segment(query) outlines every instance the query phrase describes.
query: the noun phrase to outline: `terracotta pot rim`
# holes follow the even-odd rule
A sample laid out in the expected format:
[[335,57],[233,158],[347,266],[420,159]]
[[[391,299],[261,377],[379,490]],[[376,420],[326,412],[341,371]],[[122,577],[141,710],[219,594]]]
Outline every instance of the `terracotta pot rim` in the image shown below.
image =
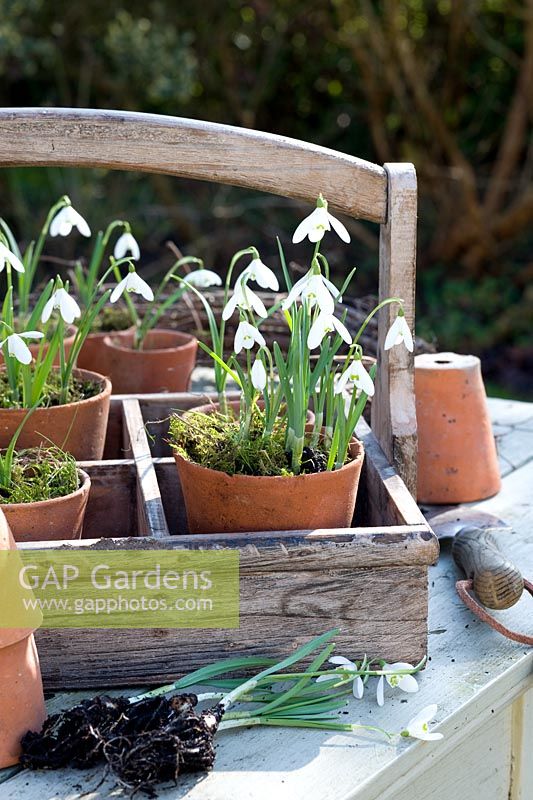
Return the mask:
[[171,347],[151,348],[147,350],[136,350],[131,347],[118,344],[113,339],[113,337],[119,337],[127,333],[131,333],[131,329],[120,332],[106,334],[103,340],[105,345],[112,349],[122,351],[136,356],[167,353],[172,353],[178,351],[182,351],[196,347],[196,337],[186,333],[164,328],[153,328],[147,334],[147,338],[152,333],[160,333],[169,334],[182,342]]
[[91,337],[93,339],[103,339],[109,336],[116,336],[125,334],[134,331],[134,326],[132,325],[127,328],[122,329],[118,330],[108,331],[98,331],[90,332],[87,336],[87,338]]
[[[85,399],[74,401],[61,405],[37,407],[35,414],[44,411],[52,413],[57,409],[66,409],[83,405],[93,404],[100,401],[104,397],[111,394],[112,388],[111,381],[105,376],[95,372],[87,370],[75,368],[72,372],[73,377],[78,377],[92,379],[94,383],[98,383],[102,390],[97,394]],[[24,406],[23,408],[0,408],[0,415],[4,412],[12,412],[25,413],[29,410]],[[2,372],[6,370],[5,365],[1,367]]]
[[56,505],[65,501],[81,495],[89,491],[91,486],[90,475],[79,467],[77,472],[82,481],[81,486],[73,492],[55,498],[27,503],[0,503],[1,510],[8,509],[15,511],[21,509],[28,509],[37,511],[41,508],[45,506],[49,508],[54,504]]
[[364,447],[362,442],[354,436],[351,440],[351,448],[356,448],[355,456],[347,463],[342,466],[340,470],[326,471],[296,475],[284,476],[261,476],[237,474],[230,475],[220,470],[216,470],[201,465],[187,458],[185,458],[173,448],[173,455],[177,464],[181,461],[192,467],[207,473],[217,474],[231,481],[240,480],[252,483],[266,480],[274,482],[286,482],[296,480],[315,480],[328,474],[333,475],[359,467],[362,463],[364,458]]

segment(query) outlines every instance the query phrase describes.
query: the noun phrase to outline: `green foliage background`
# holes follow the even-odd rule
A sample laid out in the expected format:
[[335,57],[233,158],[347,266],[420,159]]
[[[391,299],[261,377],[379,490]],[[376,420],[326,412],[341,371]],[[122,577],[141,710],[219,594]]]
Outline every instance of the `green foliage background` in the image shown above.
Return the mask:
[[[529,0],[273,0],[178,0],[93,0],[84,3],[38,0],[0,0],[0,101],[3,106],[63,106],[128,109],[191,117],[255,128],[308,140],[377,162],[409,160],[415,162],[420,183],[418,332],[436,340],[440,348],[482,353],[488,376],[497,380],[500,392],[528,397],[532,389],[533,243],[533,3]],[[117,215],[130,219],[147,255],[148,275],[170,261],[164,242],[170,237],[185,251],[205,256],[209,264],[223,271],[233,250],[253,242],[261,246],[266,258],[274,256],[273,235],[281,228],[288,235],[306,207],[278,198],[230,188],[153,176],[90,170],[4,170],[0,176],[0,210],[24,239],[34,235],[49,204],[65,190],[95,229]],[[357,292],[374,289],[377,258],[376,226],[349,222],[354,242],[348,253],[330,241],[327,246],[337,271],[358,263]],[[72,239],[48,247],[50,253],[69,257],[80,244]]]

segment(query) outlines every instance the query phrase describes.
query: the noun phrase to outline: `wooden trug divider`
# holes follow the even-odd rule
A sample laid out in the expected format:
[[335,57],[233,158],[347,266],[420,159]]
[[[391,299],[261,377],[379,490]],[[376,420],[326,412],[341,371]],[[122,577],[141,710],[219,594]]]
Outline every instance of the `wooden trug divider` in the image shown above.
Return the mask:
[[[134,630],[38,630],[37,638],[46,688],[58,689],[157,683],[232,653],[282,654],[328,628],[339,627],[338,651],[352,657],[368,655],[415,662],[427,652],[427,568],[438,558],[438,543],[412,497],[416,486],[416,426],[413,355],[397,346],[381,356],[372,411],[372,432],[363,421],[357,431],[365,446],[366,455],[353,528],[337,530],[283,531],[244,534],[188,535],[177,471],[163,438],[165,422],[143,426],[168,417],[169,411],[199,404],[195,395],[150,395],[113,398],[104,461],[82,463],[93,479],[83,540],[65,543],[71,547],[182,549],[238,548],[240,553],[240,629],[233,630],[138,629]],[[75,109],[0,109],[0,167],[39,166],[100,167],[152,172],[237,185],[314,202],[319,191],[330,200],[332,210],[380,223],[379,297],[403,297],[407,322],[414,329],[416,218],[416,177],[413,164],[376,165],[351,156],[284,137],[200,121],[128,112]],[[379,313],[379,341],[381,346],[394,314],[389,305]],[[56,547],[62,543],[37,543],[37,548]],[[150,453],[150,433],[157,434]]]
[[93,480],[83,539],[74,542],[38,543],[27,547],[45,548],[62,546],[104,549],[205,549],[238,548],[240,555],[240,628],[233,630],[143,629],[121,630],[91,629],[74,632],[67,629],[40,630],[36,633],[45,685],[51,689],[164,682],[175,676],[232,653],[280,654],[324,630],[339,626],[338,651],[351,654],[378,654],[390,661],[405,660],[415,663],[427,652],[427,568],[438,557],[438,543],[410,494],[386,458],[369,426],[362,420],[357,431],[366,448],[353,529],[282,531],[242,534],[189,535],[176,465],[165,440],[169,415],[206,401],[210,396],[183,393],[112,397],[105,461],[80,463]]

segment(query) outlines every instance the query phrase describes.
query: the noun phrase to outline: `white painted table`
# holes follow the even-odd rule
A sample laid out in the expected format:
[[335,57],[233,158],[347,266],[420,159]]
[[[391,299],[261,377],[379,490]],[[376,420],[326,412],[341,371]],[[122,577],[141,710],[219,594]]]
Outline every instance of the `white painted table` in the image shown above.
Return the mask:
[[[378,708],[373,697],[351,702],[343,721],[366,721],[397,731],[425,704],[438,702],[437,728],[446,736],[441,742],[426,743],[403,740],[394,748],[369,735],[352,735],[308,730],[256,729],[220,733],[215,771],[205,776],[191,776],[158,794],[162,799],[217,800],[294,800],[300,798],[307,800],[419,800],[532,800],[533,788],[533,650],[512,642],[482,624],[462,605],[453,588],[457,575],[446,543],[439,562],[430,572],[429,666],[421,676],[419,694],[389,694],[384,708]],[[490,405],[502,460],[503,488],[497,497],[475,505],[498,515],[515,529],[501,546],[526,576],[533,579],[533,404],[491,399]],[[86,771],[72,770],[43,773],[0,773],[0,800],[65,800],[105,798],[121,794],[112,780],[100,785],[102,767]],[[508,626],[533,633],[533,599],[524,597],[517,606],[498,615]],[[49,704],[54,709],[74,702],[82,695],[57,695]]]

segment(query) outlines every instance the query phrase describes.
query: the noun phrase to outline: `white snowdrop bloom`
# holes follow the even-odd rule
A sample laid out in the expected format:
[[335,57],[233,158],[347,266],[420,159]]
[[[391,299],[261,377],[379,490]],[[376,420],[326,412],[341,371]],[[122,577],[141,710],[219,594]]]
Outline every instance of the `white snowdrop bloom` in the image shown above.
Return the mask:
[[265,289],[270,289],[274,291],[279,291],[279,282],[274,272],[258,257],[253,259],[240,276],[239,280],[241,281],[246,278],[255,282],[261,287]]
[[21,364],[30,364],[32,360],[32,355],[30,350],[23,339],[38,339],[42,338],[44,334],[38,331],[28,331],[20,334],[14,333],[10,335],[0,343],[0,348],[7,342],[8,352],[9,356],[16,358]]
[[373,382],[371,378],[363,364],[361,359],[355,358],[344,371],[337,382],[334,389],[334,394],[341,394],[346,388],[349,383],[366,393],[369,397],[373,397],[375,391]]
[[12,268],[19,272],[24,273],[25,269],[23,264],[21,261],[4,243],[0,242],[0,273],[4,270],[6,263],[10,264]]
[[414,344],[412,334],[409,328],[404,315],[401,310],[392,324],[386,336],[384,346],[384,350],[388,350],[394,346],[404,343],[406,348],[409,352],[413,352],[414,348]]
[[71,232],[73,227],[76,227],[80,234],[86,237],[91,237],[91,232],[89,226],[86,221],[71,205],[67,205],[60,210],[55,216],[51,222],[49,232],[52,237],[59,236],[68,236]]
[[59,310],[62,319],[68,324],[72,324],[75,319],[81,317],[81,310],[76,300],[63,288],[58,288],[51,296],[45,305],[41,317],[41,321],[43,324],[48,321],[54,309]]
[[393,688],[397,688],[408,693],[413,693],[417,692],[419,688],[415,677],[411,674],[398,674],[393,671],[398,670],[410,670],[414,669],[413,665],[405,662],[396,662],[391,664],[385,663],[383,666],[383,670],[392,672],[385,676],[380,676],[377,687],[377,701],[379,706],[384,706],[384,687],[385,681]]
[[352,344],[352,337],[342,322],[332,314],[320,312],[316,319],[313,323],[309,332],[308,337],[307,344],[310,350],[316,349],[320,345],[327,334],[332,332],[337,331],[343,340],[348,344]]
[[334,300],[342,301],[338,290],[335,285],[321,274],[310,271],[302,278],[294,284],[287,297],[282,305],[283,310],[289,310],[292,305],[298,298],[302,303],[304,299],[310,301],[311,305],[318,304],[320,310],[326,313],[332,313],[334,308]]
[[[359,671],[357,665],[350,660],[342,656],[334,656],[328,659],[329,663],[337,665],[349,673],[351,672],[356,673]],[[360,675],[354,673],[352,680],[353,681],[352,688],[353,695],[357,699],[362,699],[364,692],[364,684]],[[332,675],[322,675],[317,678],[315,682],[338,681],[342,674],[341,672],[338,676]]]
[[233,294],[222,311],[222,320],[228,320],[237,308],[241,308],[250,311],[254,311],[260,317],[267,318],[267,311],[261,299],[243,282],[240,279],[236,284]]
[[405,729],[401,731],[401,736],[415,738],[428,741],[443,739],[443,734],[438,732],[430,732],[428,724],[433,718],[437,712],[438,708],[437,704],[430,704],[422,709],[414,718],[410,720]]
[[240,353],[243,348],[248,350],[252,349],[255,344],[262,346],[266,344],[264,337],[256,327],[245,321],[241,320],[235,334],[234,341],[234,351],[236,354]]
[[140,251],[139,246],[135,238],[129,231],[125,231],[116,241],[114,249],[114,259],[119,260],[125,257],[128,252],[133,260],[140,260]]
[[327,211],[327,202],[320,197],[317,206],[298,226],[293,235],[292,243],[300,243],[306,236],[312,244],[320,241],[323,237],[326,231],[330,231],[332,227],[342,240],[348,244],[350,241],[350,236],[344,224],[330,213]]
[[142,296],[148,301],[154,301],[154,295],[152,290],[148,284],[134,271],[130,271],[115,287],[110,297],[110,303],[114,303],[121,297],[124,292],[140,294]]
[[201,289],[208,288],[212,286],[218,286],[222,285],[222,280],[220,276],[213,271],[207,269],[201,268],[186,274],[184,278],[183,277],[184,282],[196,288]]

